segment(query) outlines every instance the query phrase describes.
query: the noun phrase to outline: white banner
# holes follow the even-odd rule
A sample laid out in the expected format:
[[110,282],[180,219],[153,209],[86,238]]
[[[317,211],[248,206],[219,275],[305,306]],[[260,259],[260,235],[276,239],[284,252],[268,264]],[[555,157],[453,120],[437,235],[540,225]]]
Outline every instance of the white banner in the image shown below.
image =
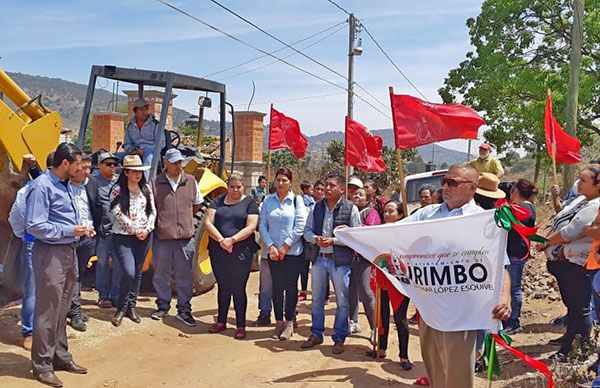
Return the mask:
[[349,228],[337,230],[335,234],[340,240],[370,261],[388,269],[383,271],[395,287],[403,294],[411,298],[426,323],[437,330],[452,331],[483,329],[497,331],[500,322],[492,319],[492,309],[499,303],[508,233],[494,223],[494,209],[477,214],[426,221],[401,224],[390,224],[368,227]]

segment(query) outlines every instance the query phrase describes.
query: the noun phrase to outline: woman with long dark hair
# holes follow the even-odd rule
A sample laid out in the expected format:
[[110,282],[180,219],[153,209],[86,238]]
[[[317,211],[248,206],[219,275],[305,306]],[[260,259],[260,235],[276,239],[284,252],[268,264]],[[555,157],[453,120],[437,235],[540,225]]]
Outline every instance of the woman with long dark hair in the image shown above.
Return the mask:
[[592,324],[590,306],[592,290],[590,278],[593,272],[586,269],[585,265],[593,239],[583,234],[584,228],[592,223],[596,217],[600,201],[600,167],[591,165],[581,170],[577,186],[577,190],[580,195],[567,205],[554,217],[548,238],[548,243],[535,246],[539,250],[544,250],[548,259],[547,264],[548,271],[556,278],[563,303],[567,308],[567,329],[560,341],[561,346],[558,352],[550,357],[554,360],[561,362],[566,361],[573,346],[573,341],[577,335],[584,341],[589,340]]
[[155,225],[156,211],[152,194],[144,173],[150,167],[143,165],[139,155],[126,155],[123,161],[123,169],[110,196],[111,200],[111,213],[114,218],[112,226],[113,240],[113,250],[116,260],[122,271],[120,287],[120,297],[116,312],[111,321],[114,326],[120,326],[124,317],[129,317],[134,323],[140,323],[141,319],[135,309],[138,294],[140,289],[143,263],[150,247],[151,235]]
[[218,197],[212,201],[207,212],[205,224],[210,237],[208,248],[212,267],[217,283],[218,314],[217,321],[208,330],[212,333],[218,333],[226,330],[227,316],[232,297],[236,315],[236,330],[233,337],[240,340],[246,338],[246,320],[247,302],[246,285],[250,274],[252,259],[259,247],[254,238],[254,233],[258,223],[259,212],[257,202],[250,196],[244,195],[244,186],[242,176],[233,173],[229,178],[227,184],[227,193]]
[[298,278],[306,262],[303,250],[303,242],[302,237],[306,223],[308,211],[301,196],[296,196],[290,187],[292,180],[292,172],[287,168],[283,167],[278,169],[275,174],[276,192],[267,196],[262,205],[259,224],[260,234],[265,246],[271,275],[273,282],[273,307],[276,320],[275,336],[281,340],[286,340],[292,337],[294,331],[293,322],[295,317],[298,294]]

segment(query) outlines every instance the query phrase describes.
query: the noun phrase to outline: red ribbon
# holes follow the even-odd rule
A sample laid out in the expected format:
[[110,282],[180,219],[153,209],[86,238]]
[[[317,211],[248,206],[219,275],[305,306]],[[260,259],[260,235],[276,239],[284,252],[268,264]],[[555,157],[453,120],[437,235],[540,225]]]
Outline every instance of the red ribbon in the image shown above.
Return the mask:
[[531,367],[539,371],[547,377],[548,381],[548,388],[554,388],[554,383],[552,375],[546,364],[527,355],[514,348],[509,345],[497,334],[492,334],[496,342],[504,348],[520,359],[526,364]]

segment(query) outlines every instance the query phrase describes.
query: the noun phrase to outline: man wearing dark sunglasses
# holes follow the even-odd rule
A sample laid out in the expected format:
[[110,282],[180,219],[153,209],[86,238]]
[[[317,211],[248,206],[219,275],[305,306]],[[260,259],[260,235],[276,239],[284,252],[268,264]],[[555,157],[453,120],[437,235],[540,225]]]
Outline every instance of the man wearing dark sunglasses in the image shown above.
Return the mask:
[[96,288],[99,292],[99,297],[98,304],[100,308],[107,308],[114,307],[119,297],[119,286],[121,275],[119,265],[111,265],[110,260],[112,249],[110,206],[110,193],[117,179],[116,170],[118,166],[118,160],[112,153],[104,152],[98,156],[98,174],[94,176],[97,188],[96,191],[96,199],[92,207],[92,212],[96,215],[94,219],[99,220],[95,228],[98,234],[98,241],[96,250],[97,260],[95,274],[95,284]]
[[[425,321],[421,319],[419,330],[421,350],[429,379],[434,387],[473,386],[473,378],[475,370],[475,349],[477,330],[453,332],[443,332],[428,326]],[[473,199],[478,185],[479,177],[479,172],[468,164],[457,164],[450,167],[446,175],[442,180],[442,195],[444,202],[440,204],[434,204],[420,209],[413,214],[398,222],[402,223],[429,220],[477,213],[485,211],[475,203]],[[505,268],[501,301],[491,312],[494,319],[505,321],[511,316],[510,299],[510,278]],[[505,267],[511,263],[506,255],[505,262]]]

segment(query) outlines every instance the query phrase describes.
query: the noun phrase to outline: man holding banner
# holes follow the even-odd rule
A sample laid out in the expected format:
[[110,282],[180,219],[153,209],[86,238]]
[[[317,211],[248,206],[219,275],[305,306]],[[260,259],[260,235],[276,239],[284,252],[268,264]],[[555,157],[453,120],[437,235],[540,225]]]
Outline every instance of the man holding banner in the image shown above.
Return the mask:
[[504,268],[509,262],[506,254],[507,232],[496,225],[493,211],[485,211],[476,205],[473,199],[478,182],[478,172],[467,164],[459,164],[451,167],[442,182],[444,203],[426,207],[397,223],[367,228],[345,229],[336,232],[336,237],[381,268],[392,285],[414,302],[421,315],[420,330],[420,340],[422,355],[432,388],[469,387],[473,386],[475,354],[476,330],[491,330],[496,333],[500,327],[498,320],[507,320],[510,316],[510,279]]

